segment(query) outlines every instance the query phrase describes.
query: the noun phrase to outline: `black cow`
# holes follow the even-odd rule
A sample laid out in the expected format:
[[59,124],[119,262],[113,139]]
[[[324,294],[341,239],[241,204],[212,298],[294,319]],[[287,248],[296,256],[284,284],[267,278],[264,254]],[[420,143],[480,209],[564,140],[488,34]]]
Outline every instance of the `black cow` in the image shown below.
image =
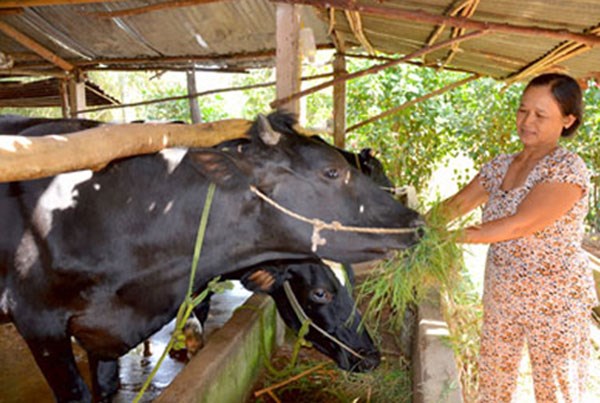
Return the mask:
[[[0,115],[0,134],[8,134],[13,135],[17,134],[29,136],[34,135],[54,134],[51,130],[60,130],[60,133],[65,133],[88,129],[103,123],[95,120],[62,118],[38,118],[15,115]],[[29,130],[36,127],[35,131]]]
[[[297,333],[305,320],[310,320],[315,326],[309,327],[309,332],[304,336],[315,348],[333,359],[341,369],[357,372],[373,369],[379,364],[380,355],[366,329],[361,325],[362,317],[360,313],[355,307],[355,302],[345,281],[341,282],[331,268],[318,259],[302,261],[275,261],[262,264],[255,268],[249,268],[225,275],[224,279],[239,279],[247,290],[268,294],[273,298],[279,313],[287,326]],[[204,325],[208,312],[210,300],[204,300],[195,311],[198,320]],[[296,300],[306,317],[299,316],[293,305],[292,299]],[[342,348],[334,339],[338,341],[350,349]],[[290,285],[287,293],[285,289],[286,281]],[[294,297],[288,294],[290,289]],[[323,334],[323,329],[327,334]]]
[[[362,148],[359,153],[355,153],[333,146],[338,152],[340,152],[349,164],[355,167],[368,176],[376,183],[382,187],[389,190],[394,188],[392,181],[387,176],[381,162],[376,158],[372,149],[370,148]],[[317,135],[315,135],[310,137],[329,145],[326,141]]]
[[381,235],[377,234],[321,230],[321,242],[314,244],[315,232],[313,226],[286,214],[259,198],[256,189],[297,214],[330,222],[335,221],[352,226],[417,229],[423,222],[417,213],[404,207],[362,174],[349,166],[341,156],[329,147],[293,132],[293,119],[286,115],[274,114],[267,120],[261,116],[253,126],[247,151],[235,157],[217,149],[193,149],[176,163],[166,161],[161,154],[127,158],[110,164],[100,172],[63,174],[53,178],[0,184],[0,220],[3,230],[0,236],[0,321],[12,320],[29,347],[58,401],[91,401],[91,395],[75,365],[70,340],[73,336],[88,353],[95,395],[107,396],[114,392],[118,383],[117,358],[158,330],[173,317],[186,292],[198,221],[210,181],[218,185],[212,207],[194,289],[198,290],[215,276],[273,261],[322,258],[355,262],[382,257],[390,250],[410,246],[419,239],[416,232]]

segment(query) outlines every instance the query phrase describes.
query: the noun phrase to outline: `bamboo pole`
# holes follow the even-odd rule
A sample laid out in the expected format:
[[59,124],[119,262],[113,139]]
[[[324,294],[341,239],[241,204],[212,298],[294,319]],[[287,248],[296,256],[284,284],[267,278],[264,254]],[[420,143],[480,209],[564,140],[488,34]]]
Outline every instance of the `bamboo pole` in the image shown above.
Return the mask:
[[40,44],[4,22],[0,21],[0,31],[4,33],[8,36],[39,55],[53,64],[67,71],[71,71],[75,69],[74,65],[61,58]]
[[[238,91],[274,86],[277,82],[269,82],[250,85],[225,88],[204,91],[186,95],[168,97],[164,98],[142,101],[126,104],[111,105],[92,108],[80,111],[77,113],[84,113],[95,112],[103,110],[147,105],[184,99],[188,99],[194,97],[199,97],[211,95],[219,93]],[[330,76],[334,73],[326,73],[313,76],[305,77],[300,80],[304,81],[319,79]]]
[[474,75],[453,83],[420,97],[418,97],[396,107],[358,123],[348,128],[346,132],[349,132],[388,116],[394,114],[411,106],[456,88],[481,77],[478,73]]
[[[275,49],[262,51],[234,53],[223,55],[219,54],[203,55],[169,56],[165,57],[141,58],[122,58],[100,59],[85,61],[83,60],[77,63],[77,67],[84,68],[88,66],[106,65],[106,70],[110,70],[110,66],[115,66],[129,64],[153,63],[157,64],[162,63],[184,63],[189,64],[195,62],[236,61],[239,62],[244,61],[248,61],[252,62],[262,58],[266,59],[275,56]],[[332,49],[334,45],[328,44],[317,44],[317,50]]]
[[468,34],[448,40],[440,42],[431,46],[427,46],[401,58],[350,74],[343,75],[337,78],[296,93],[286,97],[281,98],[271,102],[270,106],[274,109],[292,100],[297,99],[321,90],[338,83],[377,72],[396,65],[422,56],[426,54],[465,40],[472,39],[484,35],[488,31],[475,31]]
[[[347,122],[346,82],[341,82],[333,86],[333,130],[334,146],[341,148],[345,148],[345,137]],[[334,75],[336,76],[347,74],[345,58],[342,54],[336,52],[333,62]]]
[[239,118],[195,125],[163,124],[134,124],[108,125],[64,135],[51,135],[36,137],[14,136],[0,136],[0,182],[34,179],[82,169],[100,169],[113,160],[134,155],[154,153],[169,147],[210,147],[227,140],[244,137],[252,122]]
[[396,7],[357,4],[354,0],[329,0],[325,2],[317,0],[278,0],[279,2],[288,3],[309,5],[320,8],[331,7],[342,10],[346,10],[357,11],[364,14],[380,16],[389,19],[401,19],[437,25],[447,25],[459,28],[517,34],[529,36],[543,36],[560,40],[570,40],[586,44],[591,47],[600,45],[600,38],[590,35],[571,32],[563,29],[550,29],[535,27],[498,23],[476,21],[461,17],[442,16],[421,11],[412,11],[406,10]]

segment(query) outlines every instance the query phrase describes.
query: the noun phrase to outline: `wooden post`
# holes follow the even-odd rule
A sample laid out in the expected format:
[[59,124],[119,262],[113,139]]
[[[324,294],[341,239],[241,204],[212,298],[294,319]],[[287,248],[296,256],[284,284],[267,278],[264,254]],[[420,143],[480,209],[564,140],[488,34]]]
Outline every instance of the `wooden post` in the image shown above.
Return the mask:
[[[346,81],[340,81],[333,85],[333,118],[334,128],[333,126],[334,141],[335,147],[344,148],[345,144],[346,120]],[[336,53],[333,63],[334,78],[347,74],[344,55],[340,53]]]
[[70,117],[77,118],[77,111],[86,109],[86,96],[85,81],[81,75],[75,74],[67,80],[68,98],[68,113]]
[[[299,45],[299,6],[293,5],[276,3],[276,97],[277,99],[294,94],[300,89],[300,68]],[[279,106],[299,116],[300,111],[298,100],[293,100],[284,104]]]
[[197,89],[196,88],[195,71],[192,66],[192,69],[186,72],[187,83],[187,87],[188,95],[190,95],[189,102],[192,124],[202,123],[202,118],[197,97],[191,95],[196,93]]
[[69,110],[70,109],[69,102],[69,97],[68,84],[66,79],[62,79],[59,83],[59,91],[61,99],[61,104],[62,116],[67,119],[70,115]]

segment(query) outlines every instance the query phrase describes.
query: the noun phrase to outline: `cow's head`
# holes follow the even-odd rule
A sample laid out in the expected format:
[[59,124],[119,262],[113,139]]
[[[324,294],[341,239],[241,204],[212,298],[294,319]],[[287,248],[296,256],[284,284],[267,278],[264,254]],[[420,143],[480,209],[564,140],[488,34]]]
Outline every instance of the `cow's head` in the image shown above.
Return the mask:
[[413,245],[418,239],[417,229],[424,223],[418,213],[404,206],[357,169],[349,165],[339,152],[329,145],[299,134],[293,128],[295,121],[291,115],[278,112],[267,117],[260,116],[250,131],[250,139],[228,151],[219,150],[197,152],[195,157],[203,172],[224,189],[238,189],[249,192],[249,186],[253,187],[287,210],[305,218],[329,223],[336,222],[346,226],[374,228],[401,229],[409,232],[393,234],[337,231],[323,228],[315,238],[315,227],[279,210],[255,194],[249,202],[248,211],[259,209],[262,215],[260,219],[266,227],[255,230],[268,232],[268,236],[257,241],[256,250],[275,249],[289,254],[270,255],[268,260],[300,257],[316,253],[319,257],[336,261],[355,262],[381,258],[391,249],[400,249]]
[[[375,368],[380,363],[380,355],[368,333],[361,324],[361,316],[355,307],[355,303],[347,287],[340,282],[330,267],[317,260],[308,262],[264,266],[243,276],[242,283],[250,290],[269,294],[274,298],[279,313],[288,327],[297,333],[305,320],[312,323],[305,338],[313,344],[316,349],[333,359],[341,369],[360,372]],[[292,305],[297,303],[300,310]]]

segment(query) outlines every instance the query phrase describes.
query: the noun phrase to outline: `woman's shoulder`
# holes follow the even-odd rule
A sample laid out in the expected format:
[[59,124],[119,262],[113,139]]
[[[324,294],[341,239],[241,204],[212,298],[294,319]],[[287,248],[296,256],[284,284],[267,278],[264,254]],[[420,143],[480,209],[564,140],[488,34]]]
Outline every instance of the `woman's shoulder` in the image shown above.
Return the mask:
[[586,165],[584,161],[577,153],[567,149],[563,147],[559,147],[547,160],[547,164],[553,166],[562,165],[566,165],[586,171],[587,169]]
[[[544,161],[540,174],[541,178],[550,179],[555,179],[561,181],[571,181],[575,178],[579,178],[579,181],[586,182],[589,178],[589,171],[583,159],[576,153],[560,146],[555,152],[548,156]],[[566,180],[567,178],[571,178],[571,180]]]

